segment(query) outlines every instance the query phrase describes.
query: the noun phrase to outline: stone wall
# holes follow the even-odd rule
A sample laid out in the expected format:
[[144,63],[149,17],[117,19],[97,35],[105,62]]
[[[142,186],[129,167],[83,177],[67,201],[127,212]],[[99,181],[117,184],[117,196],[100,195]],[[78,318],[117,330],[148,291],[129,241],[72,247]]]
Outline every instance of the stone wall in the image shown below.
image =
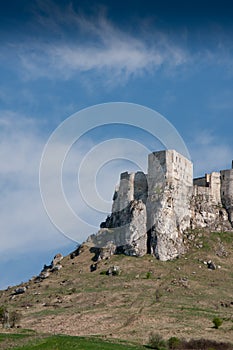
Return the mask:
[[222,202],[228,213],[230,222],[232,222],[231,223],[233,227],[233,169],[229,169],[231,170],[223,170],[219,173],[221,173],[221,198]]
[[114,194],[113,201],[112,212],[118,212],[122,210],[128,206],[130,202],[134,199],[134,179],[135,175],[136,174],[132,173],[125,172],[121,174],[120,179],[120,183]]
[[208,187],[206,179],[206,176],[202,177],[196,178],[193,180],[193,185],[195,186],[204,187]]
[[209,174],[204,175],[206,176],[205,177],[197,178],[193,180],[194,190],[194,195],[197,194],[205,194],[206,197],[209,196],[209,200],[211,203],[215,203],[217,205],[221,205],[221,186],[220,173],[218,172],[213,172]]
[[129,205],[132,200],[142,200],[146,204],[148,192],[147,176],[142,172],[131,173],[125,172],[120,175],[120,184],[116,189],[113,198],[112,213],[121,211]]

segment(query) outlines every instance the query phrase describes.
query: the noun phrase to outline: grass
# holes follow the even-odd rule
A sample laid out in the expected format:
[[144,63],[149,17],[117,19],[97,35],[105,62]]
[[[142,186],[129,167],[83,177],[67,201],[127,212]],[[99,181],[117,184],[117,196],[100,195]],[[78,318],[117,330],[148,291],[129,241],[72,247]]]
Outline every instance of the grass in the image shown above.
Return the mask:
[[[126,350],[124,349],[133,350],[142,350],[144,347],[135,345],[125,342],[110,341],[104,340],[98,338],[90,337],[79,337],[62,335],[50,336],[44,336],[40,335],[35,339],[26,340],[27,335],[17,334],[5,334],[0,336],[0,341],[9,340],[13,339],[16,344],[18,340],[24,338],[26,344],[19,346],[14,346],[12,343],[10,349],[15,350],[34,350],[32,349],[41,350],[90,350]],[[3,346],[5,344],[0,344]]]
[[98,337],[82,337],[62,335],[57,335],[51,336],[43,334],[37,334],[33,336],[30,334],[0,334],[1,349],[4,350],[74,350],[136,350],[154,349],[165,350],[173,349],[210,350],[232,350],[233,348],[230,343],[217,342],[204,339],[199,339],[186,341],[173,336],[168,340],[166,340],[156,333],[151,333],[147,345],[142,346],[127,342],[114,339],[115,340],[109,340]]

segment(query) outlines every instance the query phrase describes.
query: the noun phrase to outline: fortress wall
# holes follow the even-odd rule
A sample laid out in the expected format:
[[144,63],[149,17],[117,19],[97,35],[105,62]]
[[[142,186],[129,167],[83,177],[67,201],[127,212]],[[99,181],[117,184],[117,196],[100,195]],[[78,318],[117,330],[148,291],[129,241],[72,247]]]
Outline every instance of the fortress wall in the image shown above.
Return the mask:
[[147,177],[148,183],[148,195],[150,198],[152,202],[159,199],[162,192],[165,186],[167,170],[166,158],[165,151],[162,151],[158,152],[154,152],[148,155],[148,173]]
[[190,223],[189,220],[190,213],[189,210],[190,199],[192,194],[193,178],[193,166],[192,162],[177,152],[172,150],[166,151],[167,171],[167,175],[168,185],[171,193],[168,195],[172,197],[173,204],[173,208],[176,218],[176,225],[178,229],[182,231],[188,227]]
[[210,199],[210,189],[207,187],[200,186],[196,185],[194,185],[193,189],[193,193],[195,197],[204,197],[205,199],[209,201]]
[[218,172],[211,172],[213,173],[209,174],[209,183],[210,193],[216,205],[222,204],[221,203],[221,184],[220,173]]
[[133,173],[132,173],[125,172],[121,174],[120,179],[120,183],[118,189],[116,189],[113,199],[112,212],[118,212],[126,208],[129,203],[134,199],[134,178],[135,174]]
[[195,178],[193,181],[193,184],[194,186],[207,187],[206,178],[206,176],[204,177]]
[[177,184],[178,182],[184,186],[192,186],[193,184],[193,167],[192,162],[188,160],[188,159],[177,152],[173,150],[167,150],[166,152],[167,174],[167,180]]
[[126,208],[129,203],[133,200],[142,200],[146,204],[148,194],[148,190],[147,177],[143,172],[139,172],[133,173],[123,172],[120,177],[120,183],[118,187],[115,191],[113,201],[112,212],[118,212]]
[[220,172],[221,176],[221,196],[222,202],[224,206],[227,210],[228,212],[229,218],[233,226],[233,169],[229,169],[231,170],[224,170]]
[[147,175],[146,175],[142,172],[136,172],[134,178],[134,199],[137,200],[141,200],[145,203],[146,203],[148,195],[148,190]]
[[[221,186],[220,173],[218,172],[213,172],[209,174],[204,175],[206,176],[204,177],[198,178],[193,180],[194,189],[193,193],[195,194],[193,195],[201,195],[201,194],[205,195],[205,199],[217,205],[221,204],[221,195],[220,190]],[[209,200],[208,198],[209,195]]]

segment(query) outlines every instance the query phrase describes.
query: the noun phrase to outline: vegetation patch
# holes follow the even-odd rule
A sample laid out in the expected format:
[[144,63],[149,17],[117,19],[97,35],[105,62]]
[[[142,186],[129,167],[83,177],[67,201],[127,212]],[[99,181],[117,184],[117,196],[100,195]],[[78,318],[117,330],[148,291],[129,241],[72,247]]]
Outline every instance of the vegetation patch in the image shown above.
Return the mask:
[[[103,340],[98,338],[90,337],[88,338],[71,336],[59,335],[47,337],[42,337],[38,335],[39,338],[25,342],[25,344],[21,346],[11,346],[10,349],[15,350],[31,350],[35,349],[40,350],[81,350],[123,350],[142,350],[144,347],[131,344],[124,342],[112,342]],[[17,339],[23,336],[18,334],[8,334],[3,336],[4,340],[11,338]],[[6,347],[2,349],[7,349]]]

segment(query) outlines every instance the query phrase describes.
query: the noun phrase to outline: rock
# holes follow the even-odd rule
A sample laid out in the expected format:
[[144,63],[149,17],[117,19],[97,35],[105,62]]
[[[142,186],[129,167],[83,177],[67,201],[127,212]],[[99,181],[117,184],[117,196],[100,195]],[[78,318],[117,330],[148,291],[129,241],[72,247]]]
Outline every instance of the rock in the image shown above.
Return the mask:
[[62,265],[60,264],[53,266],[53,269],[52,267],[51,272],[53,272],[58,271],[62,269]]
[[210,259],[207,263],[207,267],[212,270],[216,270],[217,267],[216,266]]
[[130,256],[142,256],[146,254],[147,250],[147,224],[146,205],[140,200],[138,201],[134,200],[129,203],[127,207],[120,212],[116,213],[112,213],[111,218],[108,223],[109,227],[100,229],[96,235],[92,235],[89,237],[87,242],[95,247],[100,249],[98,259],[105,259],[110,257],[113,253],[129,255]]
[[26,287],[19,287],[17,288],[16,288],[14,292],[16,292],[14,294],[16,295],[25,293],[27,289]]
[[121,274],[121,271],[119,266],[115,266],[115,265],[111,267],[107,270],[106,274],[108,275],[117,276]]
[[45,279],[49,277],[50,276],[50,272],[48,271],[42,271],[39,276],[40,279]]
[[52,268],[53,267],[57,265],[59,264],[57,263],[60,263],[63,258],[63,255],[59,253],[55,255],[51,263]]
[[222,242],[220,240],[219,243],[218,247],[216,251],[216,255],[220,257],[226,257],[228,256],[228,252],[226,251],[224,246]]
[[187,288],[189,288],[189,282],[187,278],[185,277],[179,279],[179,284],[184,287]]
[[96,271],[98,266],[97,267],[97,263],[93,264],[90,266],[90,271],[92,272]]
[[116,251],[116,245],[115,245],[111,242],[109,242],[106,246],[106,247],[100,249],[98,260],[106,260],[110,258]]

